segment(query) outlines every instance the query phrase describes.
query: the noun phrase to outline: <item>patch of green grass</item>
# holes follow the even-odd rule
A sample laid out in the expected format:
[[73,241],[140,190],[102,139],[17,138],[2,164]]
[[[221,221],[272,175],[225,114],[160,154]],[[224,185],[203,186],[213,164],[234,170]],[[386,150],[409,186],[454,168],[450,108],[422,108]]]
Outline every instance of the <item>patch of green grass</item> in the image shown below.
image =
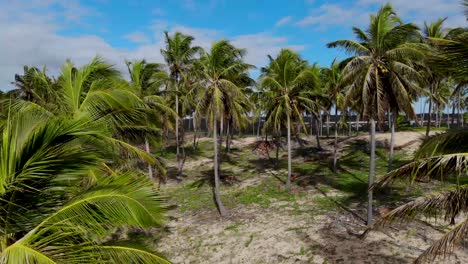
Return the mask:
[[170,202],[178,205],[181,212],[192,210],[198,210],[206,208],[215,209],[215,205],[213,201],[211,187],[208,186],[194,187],[190,184],[186,184],[179,188],[167,191],[163,194],[170,198]]
[[234,204],[242,204],[246,205],[251,204],[257,204],[264,208],[267,208],[271,205],[272,201],[287,201],[292,202],[296,200],[295,195],[289,193],[281,188],[278,182],[274,181],[266,181],[255,186],[249,186],[232,194],[230,201]]

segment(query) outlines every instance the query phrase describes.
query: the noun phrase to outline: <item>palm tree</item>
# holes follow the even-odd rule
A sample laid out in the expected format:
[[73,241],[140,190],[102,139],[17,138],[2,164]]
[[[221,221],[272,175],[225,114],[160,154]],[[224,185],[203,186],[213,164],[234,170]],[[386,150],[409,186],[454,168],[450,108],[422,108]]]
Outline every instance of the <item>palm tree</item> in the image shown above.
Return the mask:
[[130,144],[125,141],[123,134],[128,134],[128,128],[133,127],[133,134],[140,130],[147,130],[145,126],[137,126],[142,124],[142,120],[146,120],[148,113],[147,105],[130,90],[129,90],[125,81],[120,77],[120,73],[111,66],[98,57],[96,57],[89,63],[77,69],[69,60],[62,66],[60,75],[53,87],[55,89],[53,101],[61,103],[56,105],[38,103],[21,100],[12,101],[11,106],[13,111],[34,111],[42,113],[49,116],[65,116],[70,119],[78,119],[85,118],[91,120],[102,129],[111,132],[111,136],[107,137],[109,144],[116,144],[124,148],[126,154],[137,157],[144,160],[153,160],[149,155]]
[[[149,140],[149,138],[154,131],[155,136],[159,135],[163,120],[159,117],[164,116],[172,117],[176,115],[173,110],[166,106],[164,99],[158,95],[160,86],[167,80],[167,74],[163,70],[161,65],[153,63],[148,63],[143,60],[132,62],[126,62],[130,77],[129,89],[145,103],[147,108],[151,110],[149,114],[150,119],[144,120],[145,124],[137,124],[137,126],[126,126],[125,129],[129,130],[132,137],[139,141],[137,130],[143,126],[145,148],[148,154],[151,154]],[[148,174],[151,181],[154,178],[152,165],[148,163]],[[158,163],[159,174],[163,174],[165,172],[160,163]]]
[[[370,24],[366,32],[358,28],[352,28],[359,42],[352,40],[340,40],[327,44],[328,47],[339,47],[356,56],[347,59],[346,65],[343,70],[343,85],[349,85],[346,101],[363,105],[361,116],[368,117],[370,125],[370,142],[371,148],[370,152],[369,187],[373,184],[375,173],[375,121],[384,119],[385,110],[393,111],[395,117],[399,111],[404,111],[410,116],[415,116],[411,103],[414,99],[417,88],[414,82],[421,79],[418,72],[414,69],[411,60],[420,60],[424,55],[419,45],[414,43],[408,43],[409,40],[417,36],[417,27],[412,24],[404,24],[394,12],[390,5],[386,4],[379,10],[377,14],[370,17]],[[368,191],[367,224],[372,226],[372,204],[373,198],[372,191]]]
[[[428,215],[436,218],[442,216],[437,212],[442,212],[444,220],[455,226],[421,254],[415,262],[420,263],[433,260],[439,255],[445,256],[454,250],[456,244],[466,238],[468,227],[468,216],[456,225],[455,221],[456,217],[466,215],[468,211],[468,184],[457,184],[456,186],[433,192],[406,203],[394,209],[386,214],[376,222],[376,226],[383,226],[395,221],[410,221],[419,215]],[[450,177],[454,177],[457,183],[462,182],[462,178],[467,176],[468,166],[468,130],[461,131],[449,132],[431,137],[421,147],[416,154],[413,161],[389,173],[377,181],[373,188],[387,185],[399,178],[409,178],[412,183],[428,176],[437,179],[445,180]]]
[[306,129],[303,120],[303,112],[307,110],[313,112],[317,112],[318,106],[315,100],[318,95],[314,91],[318,86],[318,76],[317,71],[312,68],[307,66],[307,62],[301,59],[299,55],[290,50],[282,49],[275,59],[268,55],[270,62],[268,66],[262,70],[261,82],[260,86],[264,89],[266,89],[265,93],[270,99],[266,109],[266,118],[265,127],[280,130],[282,121],[286,120],[288,159],[288,174],[286,182],[286,189],[290,191],[291,185],[291,161],[292,157],[291,148],[291,120],[296,120]]
[[123,241],[109,239],[115,230],[123,227],[148,228],[162,225],[164,211],[161,198],[153,189],[151,183],[143,177],[134,174],[113,172],[103,163],[114,159],[116,149],[107,141],[110,131],[103,130],[101,125],[87,117],[71,119],[67,116],[51,116],[42,111],[34,111],[29,108],[21,111],[11,108],[6,121],[1,130],[0,149],[0,205],[2,209],[0,213],[0,258],[3,263],[115,263],[119,262],[132,263],[170,263],[154,253],[133,241]]
[[[180,150],[179,119],[180,115],[179,102],[179,91],[182,79],[182,74],[188,72],[194,61],[202,49],[197,46],[191,46],[194,39],[192,36],[185,35],[177,31],[171,38],[166,30],[165,37],[166,48],[160,50],[163,56],[169,69],[170,75],[170,80],[169,84],[173,90],[175,94],[176,124],[175,128],[176,140],[177,161],[178,165],[177,177],[181,177],[183,166]],[[182,143],[183,145],[183,138]]]
[[[430,130],[432,118],[434,95],[438,94],[440,84],[446,75],[446,71],[444,70],[441,71],[431,60],[431,56],[428,56],[424,67],[425,76],[428,80],[429,86],[428,106],[429,104],[428,113],[428,122],[426,128],[426,132],[425,139],[426,141],[429,137]],[[425,22],[424,24],[423,35],[429,45],[432,44],[430,38],[445,39],[449,36],[448,31],[443,28],[443,24],[447,18],[443,18],[429,24]]]
[[222,202],[219,189],[220,185],[219,170],[219,151],[218,132],[223,130],[218,127],[218,122],[222,124],[223,119],[228,111],[227,107],[231,106],[242,99],[247,100],[241,89],[236,82],[239,76],[246,72],[250,66],[243,62],[244,50],[238,49],[224,39],[213,44],[209,52],[203,54],[200,59],[201,77],[198,84],[194,86],[191,93],[199,99],[196,106],[196,111],[199,115],[203,114],[211,126],[213,134],[214,154],[214,188],[213,190],[215,199],[220,215],[224,217],[228,215],[228,213]]
[[325,89],[328,95],[329,99],[334,106],[335,110],[335,119],[334,126],[335,130],[334,137],[334,149],[333,170],[336,174],[337,170],[337,147],[338,125],[338,111],[344,109],[344,89],[343,85],[342,87],[340,61],[339,63],[335,58],[329,68],[324,68],[322,71],[323,78],[325,83]]
[[55,91],[54,82],[51,78],[47,76],[46,67],[43,68],[42,71],[35,67],[24,66],[23,69],[24,73],[22,75],[18,74],[15,74],[15,81],[11,83],[17,87],[7,93],[13,98],[33,102],[40,104],[47,104],[51,106],[55,104]]

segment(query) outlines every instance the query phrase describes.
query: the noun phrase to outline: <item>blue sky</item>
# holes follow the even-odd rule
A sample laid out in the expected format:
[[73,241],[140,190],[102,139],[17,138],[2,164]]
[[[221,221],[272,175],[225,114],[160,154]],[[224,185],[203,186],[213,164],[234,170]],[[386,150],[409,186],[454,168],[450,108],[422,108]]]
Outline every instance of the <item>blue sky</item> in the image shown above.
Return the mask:
[[[337,39],[352,38],[351,26],[365,27],[370,13],[374,13],[386,1],[378,0],[339,1],[301,0],[280,1],[276,0],[168,0],[164,1],[80,0],[61,1],[57,0],[0,0],[0,89],[5,90],[10,89],[14,74],[22,71],[22,65],[47,66],[50,74],[57,74],[60,66],[67,58],[72,59],[78,65],[84,64],[97,54],[101,55],[119,69],[124,70],[124,60],[145,58],[149,61],[162,62],[160,51],[164,44],[162,40],[164,29],[173,32],[178,31],[193,35],[196,39],[195,44],[208,48],[213,41],[223,38],[231,40],[238,47],[246,48],[248,52],[245,60],[259,67],[265,65],[267,53],[274,55],[284,46],[298,51],[310,62],[317,62],[321,65],[328,65],[334,57],[342,57],[346,55],[336,50],[325,48],[326,43]],[[440,17],[449,17],[445,26],[467,26],[459,0],[394,0],[389,1],[404,20],[421,24],[425,21],[432,21]]]

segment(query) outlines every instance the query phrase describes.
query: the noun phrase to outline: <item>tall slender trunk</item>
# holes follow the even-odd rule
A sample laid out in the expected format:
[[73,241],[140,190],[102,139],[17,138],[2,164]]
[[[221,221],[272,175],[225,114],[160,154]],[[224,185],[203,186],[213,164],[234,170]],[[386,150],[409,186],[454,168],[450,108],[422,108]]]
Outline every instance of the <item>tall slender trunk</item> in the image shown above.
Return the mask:
[[321,110],[320,113],[319,126],[320,136],[323,136],[323,119],[322,121],[323,117],[322,112]]
[[314,120],[313,115],[314,114],[310,113],[310,119],[309,123],[310,129],[310,136],[314,135],[313,134],[313,118]]
[[462,127],[463,129],[464,125],[464,111],[462,107],[461,106],[461,96],[459,96],[458,99],[459,109],[460,123],[460,127]]
[[253,121],[252,124],[252,136],[256,135],[255,134],[255,121]]
[[227,216],[229,214],[228,213],[222,202],[219,188],[220,188],[219,168],[219,164],[218,157],[219,154],[218,145],[219,147],[217,135],[218,131],[217,126],[217,113],[215,113],[214,123],[213,128],[213,133],[214,155],[214,188],[213,190],[216,204],[220,213],[221,217]]
[[279,150],[281,142],[281,138],[280,137],[282,136],[278,135],[276,138],[276,153],[275,168],[277,168],[279,164]]
[[327,111],[326,116],[326,124],[327,138],[330,136],[330,124],[329,126],[330,120],[330,115],[329,111]]
[[348,113],[348,120],[347,118],[348,122],[347,121],[348,125],[348,136],[351,136],[351,132],[352,128],[351,123],[352,125],[351,118],[351,110],[349,110]]
[[[336,130],[338,124],[338,120],[336,118],[334,124],[335,125],[334,142],[334,150],[333,167],[333,172],[336,173],[337,171],[337,141],[338,133],[337,128]],[[335,110],[335,118],[337,115],[338,110],[336,107]]]
[[450,122],[449,121],[450,117],[450,113],[448,112],[447,111],[447,115],[446,124],[448,129],[450,129]]
[[192,128],[191,129],[192,123],[191,121],[193,117],[190,117],[188,121],[188,132],[191,132]]
[[261,112],[258,119],[257,134],[257,139],[260,138],[260,133],[261,119]]
[[457,127],[461,127],[463,125],[461,125],[463,118],[461,108],[461,101],[460,94],[458,94],[457,99]]
[[393,114],[389,120],[390,124],[391,135],[390,144],[390,149],[388,165],[388,172],[392,170],[393,168],[394,151],[395,139],[395,133],[396,117],[396,113],[393,113]]
[[425,110],[426,102],[423,102],[422,106],[422,110],[421,125],[419,126],[423,127],[424,125],[425,114]]
[[425,141],[427,141],[429,137],[431,123],[432,111],[432,99],[431,97],[433,90],[431,85],[431,95],[429,97],[429,101],[428,116],[428,120],[427,124],[425,137]]
[[320,143],[320,136],[319,134],[320,126],[318,118],[315,118],[316,122],[315,121],[316,125],[316,128],[317,132],[315,136],[316,136],[317,147],[318,149],[322,149]]
[[197,130],[195,129],[194,131],[193,142],[192,146],[194,150],[197,148]]
[[[153,168],[151,164],[148,164],[148,175],[150,180],[153,180],[154,178],[153,172]],[[149,143],[147,138],[145,138],[145,148],[147,153],[150,154],[151,154]]]
[[390,130],[388,130],[390,133],[391,129],[391,121],[392,123],[391,118],[391,111],[387,111],[388,128]]
[[359,132],[359,127],[360,115],[361,114],[357,113],[356,120],[356,136],[358,136]]
[[176,113],[176,124],[175,128],[176,140],[176,149],[177,169],[177,178],[180,178],[182,173],[182,161],[180,153],[180,149],[179,132],[179,106],[178,87],[178,78],[177,76],[176,85],[176,99],[175,103]]
[[286,188],[289,192],[291,188],[291,179],[292,167],[291,162],[292,164],[292,159],[291,154],[292,156],[291,149],[291,134],[290,117],[291,116],[287,115],[287,135],[288,161],[288,172],[286,184]]
[[455,102],[453,102],[452,108],[451,121],[451,125],[453,128],[454,124],[455,116],[456,106]]
[[228,153],[230,152],[230,148],[229,144],[230,140],[230,120],[228,119],[226,127],[226,152]]
[[[372,185],[374,181],[375,171],[375,146],[376,148],[375,136],[376,132],[375,127],[375,121],[373,117],[371,117],[369,121],[370,121],[370,148],[371,146],[370,153],[370,165],[369,170],[368,185],[369,189]],[[371,227],[373,223],[373,213],[372,209],[373,205],[373,191],[368,189],[368,195],[367,216],[367,227]]]

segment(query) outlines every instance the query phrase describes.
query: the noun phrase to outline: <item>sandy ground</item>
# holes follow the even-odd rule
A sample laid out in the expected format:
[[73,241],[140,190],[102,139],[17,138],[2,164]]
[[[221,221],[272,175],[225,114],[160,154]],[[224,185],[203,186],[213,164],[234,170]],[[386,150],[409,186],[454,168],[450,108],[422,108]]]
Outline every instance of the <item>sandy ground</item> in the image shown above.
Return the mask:
[[[168,224],[169,233],[158,243],[158,250],[165,253],[173,263],[320,263],[410,263],[429,246],[432,241],[443,234],[429,225],[414,222],[405,226],[394,226],[383,231],[371,231],[365,239],[359,238],[356,234],[362,233],[365,229],[364,223],[346,211],[322,212],[314,206],[314,198],[321,195],[316,189],[309,189],[305,195],[297,201],[296,208],[289,202],[273,202],[269,208],[263,208],[257,205],[239,206],[230,209],[231,216],[221,220],[216,211],[208,210],[181,213],[176,210],[170,211],[171,220]],[[396,141],[396,146],[408,152],[414,151],[419,145],[423,133],[413,132],[399,132]],[[468,248],[461,248],[450,258],[434,263],[468,263]],[[256,137],[234,140],[233,146],[243,147],[256,142]],[[187,160],[186,166],[195,167],[210,160]],[[390,139],[390,134],[378,134],[377,140],[383,144]],[[341,145],[347,144],[349,140],[368,140],[368,136],[360,136],[341,141]],[[258,179],[251,182],[244,182],[240,187],[257,183]],[[309,144],[315,144],[312,137]]]
[[[314,212],[313,208],[303,203],[304,211],[301,215],[291,214],[293,210],[284,204],[278,203],[272,208],[265,209],[255,206],[234,210],[230,218],[222,220],[214,213],[205,211],[189,216],[182,216],[168,225],[173,232],[161,242],[161,250],[170,252],[171,260],[175,263],[335,263],[411,263],[427,247],[429,243],[442,234],[427,226],[414,224],[396,229],[388,230],[384,233],[378,231],[372,232],[364,239],[359,238],[347,232],[351,229],[356,233],[361,233],[364,229],[361,223],[356,223],[355,219],[344,212],[323,215],[318,212]],[[460,250],[449,259],[435,262],[436,263],[468,263],[468,252]]]

